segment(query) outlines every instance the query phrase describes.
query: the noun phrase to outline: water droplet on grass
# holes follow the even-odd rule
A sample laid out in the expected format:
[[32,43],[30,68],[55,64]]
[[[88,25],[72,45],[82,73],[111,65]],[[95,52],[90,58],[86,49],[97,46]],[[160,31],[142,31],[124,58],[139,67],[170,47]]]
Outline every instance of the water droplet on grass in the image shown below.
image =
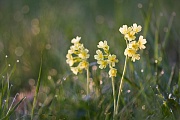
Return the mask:
[[142,8],[144,6],[140,3],[138,3],[138,8]]
[[142,108],[142,110],[145,110],[145,105],[143,105]]
[[158,63],[158,60],[155,60],[155,63]]
[[64,82],[66,79],[66,77],[63,77]]

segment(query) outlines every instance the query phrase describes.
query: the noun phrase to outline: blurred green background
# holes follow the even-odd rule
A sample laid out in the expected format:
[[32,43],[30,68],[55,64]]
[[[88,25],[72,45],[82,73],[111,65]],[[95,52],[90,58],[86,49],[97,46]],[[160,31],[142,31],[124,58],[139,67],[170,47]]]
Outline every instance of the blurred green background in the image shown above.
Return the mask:
[[[132,119],[136,119],[139,114],[134,111],[139,105],[141,109],[141,102],[145,104],[150,108],[154,106],[153,110],[147,111],[145,115],[138,118],[144,119],[148,116],[154,114],[154,118],[158,118],[156,107],[153,103],[156,93],[166,97],[160,99],[160,107],[164,101],[167,100],[169,93],[173,94],[174,86],[177,86],[177,91],[179,92],[178,79],[180,81],[180,26],[179,22],[180,18],[179,13],[180,9],[179,5],[180,1],[176,0],[101,0],[15,0],[0,0],[0,67],[1,79],[4,80],[10,75],[10,83],[13,85],[12,90],[12,96],[18,92],[23,92],[32,91],[37,81],[41,57],[43,52],[42,83],[42,96],[40,101],[44,102],[45,98],[52,98],[52,104],[46,112],[51,113],[51,117],[56,115],[56,119],[85,119],[84,116],[86,108],[80,97],[85,89],[85,73],[76,78],[70,71],[69,67],[66,63],[66,55],[71,43],[71,39],[77,36],[82,36],[81,41],[90,52],[90,57],[89,62],[95,62],[93,57],[97,48],[98,41],[107,40],[110,47],[111,52],[116,54],[119,60],[117,67],[119,74],[116,81],[118,88],[118,84],[124,64],[124,57],[125,42],[122,35],[120,34],[119,29],[122,25],[126,24],[130,27],[134,22],[142,26],[142,30],[141,34],[147,39],[147,49],[141,53],[141,59],[134,63],[129,61],[126,76],[127,79],[123,89],[134,91],[127,97],[125,97],[127,93],[124,92],[124,101],[121,108],[128,107],[129,100],[134,106],[125,112],[120,113],[127,113],[120,116],[128,120],[128,114],[132,112]],[[94,82],[98,84],[101,79],[105,79],[103,87],[112,83],[107,77],[103,77],[105,71],[96,70],[95,66],[91,66],[91,77]],[[111,91],[106,91],[96,100],[101,103],[103,97],[105,107],[110,100],[105,98],[106,94],[111,95]],[[105,111],[97,109],[93,103],[91,110],[99,112],[99,118]],[[144,89],[152,85],[153,92],[149,92],[150,88]],[[130,101],[137,98],[138,104]],[[177,97],[176,101],[179,105],[179,93],[178,93]],[[161,87],[160,92],[156,89],[157,85]],[[136,93],[143,96],[142,98],[137,97]],[[92,116],[98,116],[91,112]],[[94,69],[97,72],[93,75]],[[57,98],[51,97],[56,95]],[[13,68],[15,69],[11,75]],[[70,113],[75,111],[78,113]],[[67,117],[69,114],[71,117]]]

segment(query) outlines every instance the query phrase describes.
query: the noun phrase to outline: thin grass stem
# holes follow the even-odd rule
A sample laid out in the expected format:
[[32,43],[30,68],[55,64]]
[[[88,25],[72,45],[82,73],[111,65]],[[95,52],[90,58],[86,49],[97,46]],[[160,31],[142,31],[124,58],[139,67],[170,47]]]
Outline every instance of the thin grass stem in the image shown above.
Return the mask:
[[43,58],[41,55],[41,60],[39,72],[37,84],[35,93],[34,97],[32,110],[31,113],[31,120],[33,120],[34,115],[34,111],[36,104],[38,94],[41,81],[42,65],[43,59]]

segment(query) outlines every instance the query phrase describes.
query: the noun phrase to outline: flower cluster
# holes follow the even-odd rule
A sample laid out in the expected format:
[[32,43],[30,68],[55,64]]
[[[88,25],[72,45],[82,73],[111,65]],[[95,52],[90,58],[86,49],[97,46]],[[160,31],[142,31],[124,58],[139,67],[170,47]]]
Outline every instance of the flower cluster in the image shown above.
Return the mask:
[[71,42],[73,44],[68,51],[67,55],[66,56],[67,60],[66,61],[68,65],[69,63],[70,68],[73,73],[77,75],[79,73],[77,72],[82,72],[83,69],[88,69],[89,65],[88,61],[87,63],[87,59],[88,59],[90,55],[88,54],[89,50],[85,48],[84,49],[84,45],[80,43],[81,37],[76,36],[78,37],[72,39]]
[[140,35],[138,41],[134,40],[136,39],[136,36],[135,35],[139,32],[140,32],[142,28],[141,26],[136,24],[135,22],[133,25],[134,26],[129,27],[126,25],[122,25],[124,26],[120,27],[119,31],[124,35],[124,39],[125,39],[127,44],[127,48],[125,50],[124,55],[132,58],[130,59],[134,62],[136,61],[134,60],[139,60],[140,58],[140,54],[137,54],[137,51],[141,49],[145,49],[146,48],[145,45],[147,43],[146,39],[144,39],[142,35]]
[[113,68],[115,67],[115,63],[119,62],[118,61],[118,58],[117,60],[116,55],[112,54],[110,54],[109,50],[109,46],[107,45],[107,41],[100,41],[98,45],[97,46],[99,49],[96,51],[97,55],[94,55],[95,60],[96,58],[98,65],[99,63],[99,68],[102,69],[106,68],[108,64],[110,69],[109,72],[109,76],[111,77],[115,77],[117,73],[117,69]]

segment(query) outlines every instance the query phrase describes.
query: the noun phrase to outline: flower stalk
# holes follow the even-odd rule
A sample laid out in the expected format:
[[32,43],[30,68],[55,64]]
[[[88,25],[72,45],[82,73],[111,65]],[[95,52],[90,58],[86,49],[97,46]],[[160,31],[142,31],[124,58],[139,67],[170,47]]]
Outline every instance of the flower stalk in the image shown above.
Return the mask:
[[119,88],[117,101],[116,106],[117,104],[116,108],[115,113],[117,115],[118,114],[119,104],[120,97],[122,89],[124,76],[126,71],[127,61],[127,56],[126,56],[123,70],[123,74],[122,74],[120,83]]
[[89,81],[90,83],[89,76],[90,76],[89,73],[89,66],[86,71],[87,71],[87,97],[89,94]]
[[113,118],[115,118],[116,113],[115,115],[116,107],[116,100],[115,87],[114,77],[111,77],[112,81],[112,87],[113,93],[114,105],[114,109]]
[[117,56],[113,54],[110,54],[109,50],[109,46],[107,45],[107,41],[101,42],[103,41],[100,41],[98,46],[96,47],[100,48],[96,51],[97,55],[94,55],[95,60],[96,59],[100,69],[105,69],[108,65],[109,67],[109,77],[111,78],[112,84],[112,91],[113,95],[114,107],[113,118],[114,120],[116,116],[115,115],[116,105],[116,101],[115,86],[115,82],[114,78],[115,78],[117,73],[117,69],[113,68],[115,67],[115,63],[119,62],[117,61],[119,60],[115,57]]

